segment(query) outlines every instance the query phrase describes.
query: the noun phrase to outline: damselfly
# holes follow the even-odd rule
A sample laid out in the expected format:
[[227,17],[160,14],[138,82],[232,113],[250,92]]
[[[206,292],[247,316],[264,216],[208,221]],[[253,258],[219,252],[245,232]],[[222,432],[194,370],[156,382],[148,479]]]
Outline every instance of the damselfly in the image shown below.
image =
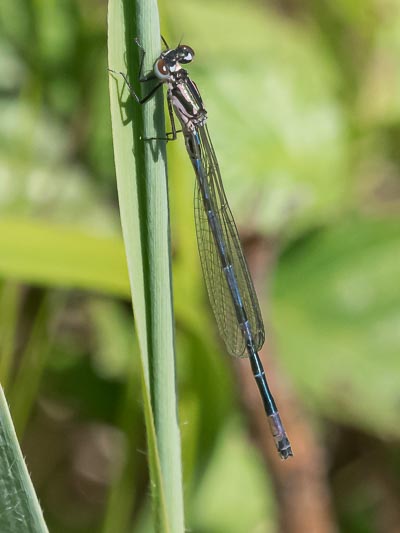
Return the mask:
[[[193,49],[181,44],[171,50],[163,38],[167,48],[155,61],[153,71],[143,76],[143,67],[145,52],[137,40],[135,41],[141,50],[139,77],[140,82],[160,80],[142,99],[138,96],[130,84],[125,74],[121,73],[132,95],[138,104],[145,104],[165,83],[167,87],[167,100],[172,130],[167,136],[165,140],[175,140],[178,132],[182,131],[185,140],[186,148],[196,174],[195,197],[195,216],[198,245],[203,273],[210,301],[220,333],[230,354],[241,357],[249,357],[253,374],[259,389],[277,449],[282,459],[292,456],[292,451],[273,397],[269,388],[264,370],[258,354],[265,340],[265,333],[259,305],[240,242],[237,229],[224,191],[217,159],[212,145],[207,126],[207,113],[197,87],[182,66],[191,62],[195,55]],[[174,111],[180,123],[181,130],[175,128]]]

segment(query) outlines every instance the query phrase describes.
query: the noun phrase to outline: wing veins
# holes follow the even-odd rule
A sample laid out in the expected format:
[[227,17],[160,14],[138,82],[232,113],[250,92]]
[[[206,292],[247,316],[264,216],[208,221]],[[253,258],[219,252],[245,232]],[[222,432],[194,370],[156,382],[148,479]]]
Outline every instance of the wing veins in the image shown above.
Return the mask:
[[[206,127],[198,128],[200,145],[202,168],[206,177],[213,201],[213,207],[214,215],[218,220],[222,230],[224,240],[240,291],[244,307],[254,339],[255,348],[259,350],[264,343],[265,333],[258,301],[239,239],[238,232],[224,190],[216,157]],[[229,352],[236,356],[246,356],[246,345],[236,315],[234,304],[222,266],[221,261],[204,206],[200,187],[200,181],[198,177],[195,189],[195,216],[198,245],[201,263],[209,297],[216,319],[218,328]]]

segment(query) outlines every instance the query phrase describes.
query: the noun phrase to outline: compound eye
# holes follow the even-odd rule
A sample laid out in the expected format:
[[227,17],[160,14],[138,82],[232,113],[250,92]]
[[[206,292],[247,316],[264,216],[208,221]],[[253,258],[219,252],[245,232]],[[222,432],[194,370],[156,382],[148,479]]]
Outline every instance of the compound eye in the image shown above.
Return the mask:
[[178,47],[179,57],[179,62],[183,64],[185,64],[190,63],[193,59],[195,55],[195,54],[194,50],[190,47],[186,45],[182,45]]
[[154,72],[156,76],[160,79],[164,80],[170,77],[170,72],[164,60],[165,59],[159,58],[156,62],[154,66]]

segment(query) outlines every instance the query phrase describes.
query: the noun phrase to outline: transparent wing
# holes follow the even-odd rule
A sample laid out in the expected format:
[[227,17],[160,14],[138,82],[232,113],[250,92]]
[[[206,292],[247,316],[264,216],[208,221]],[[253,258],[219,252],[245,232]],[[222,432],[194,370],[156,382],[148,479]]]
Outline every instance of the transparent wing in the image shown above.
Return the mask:
[[196,160],[192,159],[196,174],[195,199],[194,203],[197,239],[203,273],[211,305],[214,312],[219,331],[225,343],[230,354],[236,356],[247,356],[245,342],[235,310],[233,299],[224,271],[220,255],[204,204],[202,187],[206,186],[217,223],[221,230],[217,238],[222,238],[232,267],[246,315],[249,322],[254,342],[254,346],[257,351],[262,347],[265,339],[265,333],[258,301],[243,253],[235,223],[226,198],[222,183],[217,160],[209,136],[206,126],[197,129],[196,141],[193,136],[191,142],[197,142],[197,153],[200,157]]

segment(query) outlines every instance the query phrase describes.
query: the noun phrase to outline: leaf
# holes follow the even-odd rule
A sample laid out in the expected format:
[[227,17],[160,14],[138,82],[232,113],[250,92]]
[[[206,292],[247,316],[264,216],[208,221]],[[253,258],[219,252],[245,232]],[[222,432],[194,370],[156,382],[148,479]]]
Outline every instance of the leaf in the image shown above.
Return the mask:
[[278,339],[278,350],[296,384],[308,400],[311,407],[341,421],[354,424],[382,436],[400,436],[398,411],[400,384],[400,362],[398,355],[400,324],[400,290],[398,281],[400,277],[400,234],[397,220],[347,220],[336,228],[323,231],[285,253],[281,259],[275,281],[273,318]]
[[0,485],[1,489],[0,500],[0,531],[10,533],[40,533],[48,531],[30,478],[18,443],[5,397],[0,386]]
[[107,293],[125,297],[129,295],[129,287],[123,247],[120,239],[111,237],[100,237],[67,227],[52,225],[30,219],[11,219],[0,218],[0,276],[11,279],[39,285],[79,288]]

